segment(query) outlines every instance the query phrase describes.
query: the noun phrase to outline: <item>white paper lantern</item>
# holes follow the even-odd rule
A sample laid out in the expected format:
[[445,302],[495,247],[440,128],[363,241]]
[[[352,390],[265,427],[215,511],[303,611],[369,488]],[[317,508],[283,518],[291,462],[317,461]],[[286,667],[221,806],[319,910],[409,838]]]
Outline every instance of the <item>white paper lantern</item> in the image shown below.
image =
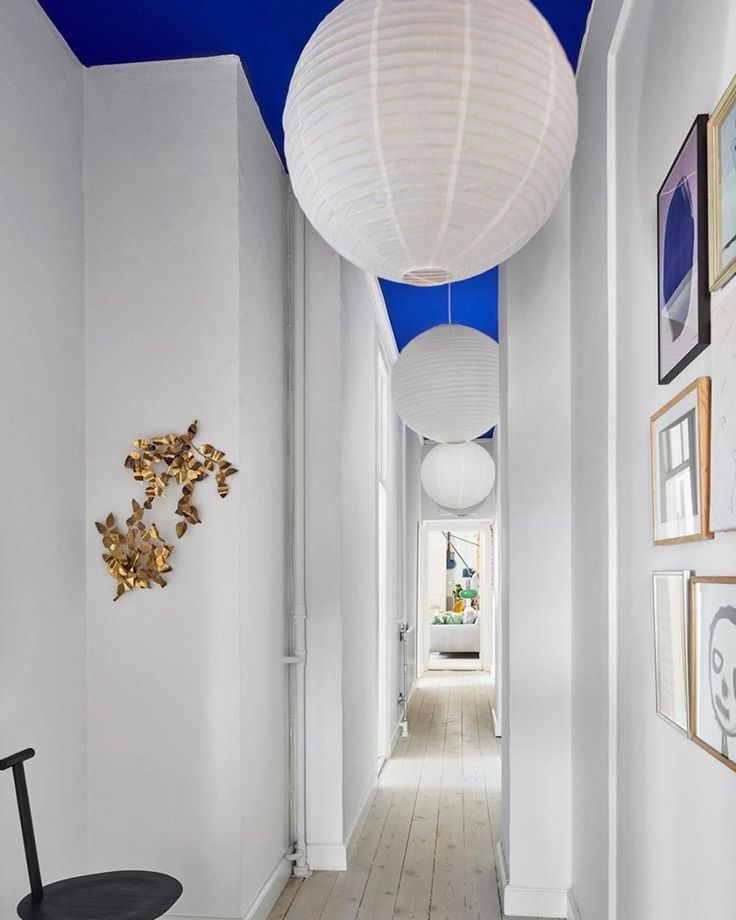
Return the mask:
[[434,447],[426,456],[421,467],[420,476],[423,488],[432,499],[441,507],[456,511],[462,511],[480,504],[490,493],[495,483],[495,464],[489,453],[476,443],[470,442],[463,444],[441,444]]
[[287,164],[296,198],[314,227],[337,252],[367,272],[384,278],[416,284],[437,284],[477,275],[510,257],[541,227],[553,209],[569,173],[577,136],[577,96],[573,71],[551,27],[529,0],[345,0],[322,21],[301,54],[291,81],[283,118]]
[[445,324],[433,328],[419,335],[404,348],[392,369],[391,387],[394,406],[398,414],[409,427],[426,438],[440,442],[472,441],[496,425],[499,419],[499,347],[492,338],[473,328],[457,324]]

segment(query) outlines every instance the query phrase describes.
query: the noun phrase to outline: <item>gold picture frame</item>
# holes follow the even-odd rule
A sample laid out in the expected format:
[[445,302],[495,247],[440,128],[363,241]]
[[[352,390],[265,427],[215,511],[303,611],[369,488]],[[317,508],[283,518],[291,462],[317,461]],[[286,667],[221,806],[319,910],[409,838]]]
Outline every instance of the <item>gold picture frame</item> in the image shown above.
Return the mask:
[[[736,274],[736,75],[713,112],[708,122],[708,176],[709,218],[709,278],[711,291],[721,288]],[[728,238],[725,242],[725,247],[732,250],[729,260],[724,260],[724,194],[728,196]],[[727,149],[727,157],[722,156],[724,145]]]
[[[722,680],[718,673],[732,670],[736,660],[736,576],[695,576],[690,579],[691,600],[689,656],[690,690],[690,736],[696,744],[732,770],[736,771],[736,700],[731,689],[726,700],[720,699]],[[706,663],[708,668],[707,679],[704,674]],[[707,634],[707,650],[703,645]]]
[[650,424],[652,509],[653,513],[653,541],[658,545],[689,542],[714,538],[709,525],[710,499],[710,407],[711,381],[709,377],[699,377],[651,416]]

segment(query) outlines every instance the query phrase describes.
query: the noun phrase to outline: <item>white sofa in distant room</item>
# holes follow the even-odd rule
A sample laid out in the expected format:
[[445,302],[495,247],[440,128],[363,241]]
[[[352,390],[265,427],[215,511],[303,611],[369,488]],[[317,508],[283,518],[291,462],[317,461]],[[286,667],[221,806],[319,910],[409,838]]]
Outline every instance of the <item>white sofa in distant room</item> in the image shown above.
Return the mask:
[[455,624],[429,624],[429,653],[435,652],[450,653],[480,653],[480,621],[470,624],[463,623]]

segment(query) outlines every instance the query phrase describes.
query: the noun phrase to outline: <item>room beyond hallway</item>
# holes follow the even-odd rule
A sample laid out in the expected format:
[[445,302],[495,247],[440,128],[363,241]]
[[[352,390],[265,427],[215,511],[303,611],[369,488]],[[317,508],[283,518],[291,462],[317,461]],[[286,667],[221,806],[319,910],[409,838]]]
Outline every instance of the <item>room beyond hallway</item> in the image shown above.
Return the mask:
[[420,679],[409,706],[410,738],[400,739],[380,778],[379,787],[347,872],[317,872],[305,881],[291,879],[268,920],[420,920],[502,920],[493,857],[500,812],[500,744],[491,731],[492,682],[486,673],[436,672]]

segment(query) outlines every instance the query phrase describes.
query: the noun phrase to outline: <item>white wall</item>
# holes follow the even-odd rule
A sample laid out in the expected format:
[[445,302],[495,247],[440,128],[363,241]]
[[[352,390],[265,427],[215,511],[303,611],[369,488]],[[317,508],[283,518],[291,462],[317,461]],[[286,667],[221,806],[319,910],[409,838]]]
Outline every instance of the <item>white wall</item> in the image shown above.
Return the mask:
[[[26,765],[43,877],[49,880],[85,870],[86,837],[84,537],[88,526],[84,504],[84,437],[82,140],[83,97],[82,69],[37,5],[29,0],[6,0],[0,6],[0,310],[3,319],[0,340],[0,411],[6,443],[0,464],[4,484],[0,558],[0,757],[32,745],[38,756]],[[0,905],[8,916],[29,888],[10,772],[0,775]]]
[[376,495],[376,356],[375,285],[364,272],[341,260],[342,436],[341,440],[342,488],[341,521],[342,533],[342,644],[343,744],[343,820],[345,839],[349,837],[367,795],[376,783],[377,703],[377,626],[378,588],[375,550],[377,538]]
[[606,161],[606,79],[607,55],[622,0],[596,4],[579,69],[579,143],[571,180],[571,240],[572,517],[572,778],[573,782],[572,891],[583,918],[606,918],[608,911],[608,786],[609,782],[608,653],[608,418],[607,411],[609,355],[606,272],[607,242]]
[[[378,641],[376,351],[380,340],[392,351],[393,342],[387,340],[384,308],[377,282],[338,257],[307,223],[305,230],[305,266],[306,368],[305,397],[306,427],[305,466],[307,547],[306,572],[308,665],[307,670],[307,823],[308,859],[313,870],[344,867],[348,845],[375,784],[378,761]],[[388,697],[395,702],[399,689],[396,662],[398,604],[392,601],[390,614],[392,651]],[[395,439],[395,500],[397,521],[404,497],[398,487],[400,441]],[[393,728],[399,717],[398,706],[392,706]],[[398,565],[399,545],[392,549]]]
[[[123,519],[131,497],[141,491],[121,465],[130,439],[183,428],[198,417],[202,439],[221,447],[241,470],[226,501],[219,500],[212,482],[199,484],[196,499],[203,522],[175,546],[169,586],[110,602],[115,589],[100,560],[97,534],[88,527],[89,837],[93,868],[120,865],[157,867],[181,878],[185,889],[177,913],[206,916],[240,916],[286,848],[285,777],[286,773],[284,560],[278,556],[284,540],[284,280],[286,272],[285,182],[235,57],[92,69],[86,79],[87,387],[87,518],[92,521],[113,510]],[[264,550],[271,561],[274,585],[270,599],[252,581],[253,561]],[[170,508],[157,513],[163,532],[172,532]]]
[[307,717],[306,730],[306,802],[308,858],[313,868],[333,867],[344,856],[342,736],[342,624],[341,411],[342,385],[340,259],[307,223],[305,234],[305,478],[307,647],[306,692]]
[[[504,266],[502,351],[507,379],[505,418],[506,455],[503,459],[503,474],[509,507],[501,537],[508,555],[508,594],[503,612],[503,631],[508,639],[508,654],[504,669],[504,790],[507,812],[503,841],[511,877],[505,904],[507,914],[562,916],[570,879],[570,615],[571,493],[570,470],[570,361],[569,194],[566,190],[548,223],[524,249]],[[518,897],[528,897],[522,907]]]
[[240,359],[240,463],[245,475],[232,479],[234,492],[240,502],[240,629],[242,850],[241,855],[241,914],[245,914],[261,884],[275,871],[280,877],[290,874],[290,867],[281,857],[289,844],[287,750],[288,703],[282,658],[289,648],[286,617],[288,565],[286,454],[287,450],[287,332],[288,290],[286,285],[288,185],[280,160],[263,123],[241,67],[237,67],[238,111]]
[[420,595],[419,546],[419,530],[422,520],[422,491],[420,479],[420,469],[423,456],[420,440],[411,430],[405,432],[405,511],[404,616],[409,626],[415,628],[407,636],[407,658],[408,664],[407,687],[408,692],[418,676],[417,670],[418,664],[417,651],[419,638],[418,633],[418,604]]
[[719,534],[715,541],[655,548],[652,543],[649,438],[649,416],[699,375],[711,373],[713,350],[711,346],[667,387],[657,385],[656,292],[656,193],[697,112],[711,112],[736,69],[736,8],[730,0],[710,0],[706,5],[689,0],[673,4],[667,0],[634,0],[616,61],[616,125],[614,169],[617,257],[613,266],[617,285],[615,358],[617,371],[616,404],[617,431],[618,623],[618,916],[633,920],[683,920],[690,917],[731,916],[736,898],[736,835],[728,818],[736,807],[736,776],[655,716],[652,624],[651,573],[654,569],[692,569],[701,575],[734,574],[735,534]]

